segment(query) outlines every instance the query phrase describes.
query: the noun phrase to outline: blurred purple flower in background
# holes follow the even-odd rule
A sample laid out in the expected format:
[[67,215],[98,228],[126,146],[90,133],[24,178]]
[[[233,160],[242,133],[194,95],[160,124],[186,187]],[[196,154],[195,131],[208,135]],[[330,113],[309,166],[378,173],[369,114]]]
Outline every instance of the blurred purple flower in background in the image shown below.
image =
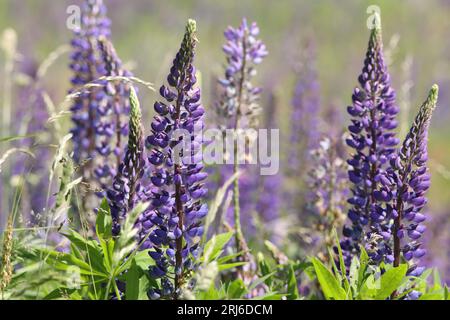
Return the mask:
[[[118,166],[122,160],[123,155],[122,151],[127,142],[125,138],[128,134],[127,121],[123,120],[129,114],[129,85],[115,81],[97,80],[102,77],[129,76],[131,74],[123,69],[120,61],[111,45],[101,47],[100,43],[102,39],[108,39],[110,35],[110,21],[106,16],[106,8],[101,0],[86,0],[83,7],[81,28],[75,31],[75,36],[72,42],[73,52],[71,56],[72,62],[70,66],[73,72],[71,93],[78,93],[71,108],[73,125],[72,129],[74,150],[74,159],[81,167],[81,174],[92,190],[96,190],[99,196],[104,196],[103,190],[110,184],[111,180],[117,173]],[[87,88],[82,87],[93,82],[98,85]]]
[[21,65],[21,72],[25,82],[18,88],[17,97],[17,107],[15,111],[14,117],[20,125],[13,127],[13,134],[21,136],[34,135],[32,137],[20,140],[14,144],[18,148],[30,149],[34,153],[34,158],[25,155],[19,157],[13,164],[11,169],[13,183],[19,183],[20,177],[26,177],[23,194],[22,209],[25,224],[33,225],[41,223],[39,217],[46,207],[47,197],[49,167],[48,164],[52,156],[50,150],[51,138],[47,131],[46,123],[49,115],[44,97],[45,92],[38,83],[37,74],[38,66],[30,60],[25,60]]
[[[222,128],[243,129],[257,126],[261,109],[258,103],[259,96],[261,89],[252,85],[251,80],[256,74],[255,66],[261,63],[263,59],[268,53],[265,44],[260,40],[256,38],[259,34],[259,29],[255,21],[249,26],[245,17],[238,28],[228,27],[224,33],[227,43],[222,47],[228,61],[225,70],[225,78],[218,81],[222,86],[222,92],[220,104],[217,107],[217,113],[225,119],[225,124],[222,124]],[[233,191],[233,202],[232,209],[234,213],[232,223],[236,229],[235,238],[235,243],[237,251],[247,251],[247,245],[242,231],[241,224],[240,199],[245,197],[240,196],[240,182],[241,178],[234,180]],[[233,159],[234,163],[233,170],[234,175],[240,170],[239,159],[242,155],[238,154],[236,137],[234,142]],[[248,145],[255,141],[247,141]]]

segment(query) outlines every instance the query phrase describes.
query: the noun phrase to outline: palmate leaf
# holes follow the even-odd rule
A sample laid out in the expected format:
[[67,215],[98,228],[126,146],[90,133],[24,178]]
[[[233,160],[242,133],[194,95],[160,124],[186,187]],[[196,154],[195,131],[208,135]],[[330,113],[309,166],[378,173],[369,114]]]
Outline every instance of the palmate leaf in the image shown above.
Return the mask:
[[346,295],[345,290],[340,286],[339,281],[323,264],[321,261],[316,258],[312,258],[312,262],[319,282],[324,295],[327,300],[346,300]]
[[104,274],[108,274],[110,270],[109,265],[105,262],[103,250],[99,243],[94,240],[85,239],[82,235],[75,231],[71,229],[62,234],[70,240],[72,245],[76,246],[77,249],[85,254],[85,261],[95,270],[100,273]]
[[107,274],[102,271],[97,270],[90,265],[84,261],[79,259],[72,254],[64,253],[46,249],[36,249],[46,257],[45,262],[59,270],[63,271],[67,271],[71,268],[75,267],[79,269],[80,274],[92,276],[96,276],[106,278]]

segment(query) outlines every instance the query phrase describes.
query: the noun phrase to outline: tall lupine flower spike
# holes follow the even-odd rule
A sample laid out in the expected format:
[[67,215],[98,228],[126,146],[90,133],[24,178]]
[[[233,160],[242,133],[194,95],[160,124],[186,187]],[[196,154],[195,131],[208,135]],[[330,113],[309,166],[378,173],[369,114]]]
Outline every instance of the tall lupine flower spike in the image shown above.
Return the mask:
[[[258,176],[258,194],[256,206],[256,211],[264,225],[268,227],[268,224],[277,220],[280,218],[281,202],[281,196],[282,176],[281,172],[274,175],[264,176]],[[265,128],[266,130],[278,128],[278,123],[276,115],[278,111],[279,101],[277,94],[275,92],[271,92],[269,98],[266,111]],[[272,235],[279,234],[279,230],[270,230]]]
[[405,139],[399,153],[390,160],[392,168],[389,173],[392,177],[397,191],[395,196],[392,201],[392,216],[394,220],[393,233],[393,255],[394,257],[393,266],[399,266],[402,256],[410,265],[408,275],[420,276],[425,268],[417,265],[418,260],[424,256],[426,252],[419,240],[426,228],[422,223],[426,218],[421,212],[427,201],[425,194],[430,186],[430,176],[426,164],[428,157],[427,147],[428,131],[431,119],[432,113],[436,106],[438,95],[438,86],[434,84],[427,98],[421,107],[410,130]]
[[302,65],[298,69],[297,74],[297,78],[291,103],[292,107],[290,135],[290,151],[288,167],[292,173],[298,174],[299,170],[305,170],[308,156],[310,150],[316,147],[319,140],[318,119],[320,108],[320,87],[317,76],[317,73],[314,67],[315,57],[315,53],[311,43],[305,49]]
[[399,110],[395,102],[395,93],[390,84],[390,78],[383,57],[381,34],[381,29],[373,28],[371,33],[363,70],[359,78],[360,88],[356,88],[352,96],[353,105],[348,107],[348,112],[351,117],[351,124],[348,128],[351,136],[346,142],[355,151],[347,163],[350,165],[349,178],[353,186],[351,190],[353,195],[347,200],[351,206],[348,212],[348,216],[352,223],[350,227],[346,226],[343,233],[346,238],[341,244],[346,256],[346,262],[350,263],[352,255],[358,253],[360,244],[365,246],[371,258],[376,263],[380,263],[386,256],[388,261],[392,259],[392,253],[380,240],[384,237],[389,237],[389,222],[388,209],[385,203],[392,199],[392,194],[388,187],[389,181],[385,177],[385,172],[388,165],[388,157],[395,152],[395,148],[399,141],[395,136],[394,129],[398,126],[395,117]]
[[120,231],[120,226],[127,213],[134,208],[137,202],[141,197],[141,179],[143,175],[146,161],[144,155],[144,143],[143,130],[141,120],[141,111],[136,93],[133,87],[130,87],[130,102],[131,108],[130,113],[129,128],[128,145],[123,162],[119,165],[118,172],[113,181],[112,188],[107,191],[107,196],[113,221],[113,235],[118,235]]
[[[227,58],[227,65],[225,73],[225,79],[219,80],[224,89],[224,93],[222,99],[222,104],[220,108],[224,116],[231,120],[230,126],[236,130],[256,125],[260,108],[257,102],[261,89],[252,85],[250,81],[252,77],[256,74],[255,66],[262,62],[263,58],[268,54],[266,47],[262,41],[256,38],[259,33],[259,29],[255,22],[248,26],[245,18],[237,29],[230,27],[224,32],[227,43],[223,46],[223,50]],[[246,250],[245,240],[241,229],[239,195],[239,179],[235,179],[234,184],[233,193],[234,223],[236,231],[236,240],[237,251]],[[234,153],[233,157],[234,161],[233,173],[235,174],[239,171],[238,159],[237,140],[235,137]]]
[[[94,173],[103,188],[110,182],[109,176],[114,173],[119,166],[123,157],[122,150],[124,146],[123,140],[128,135],[128,124],[125,120],[130,110],[130,105],[128,97],[130,96],[130,84],[119,80],[112,81],[102,80],[101,83],[103,86],[104,92],[108,98],[108,103],[103,105],[98,105],[98,111],[103,117],[99,119],[99,124],[95,133],[98,135],[97,152],[105,158],[100,165],[94,169]],[[128,77],[133,74],[123,69],[122,63],[117,54],[112,43],[105,37],[101,36],[98,40],[98,45],[101,57],[103,60],[104,75],[108,77]]]
[[150,254],[157,264],[149,270],[153,278],[161,278],[160,287],[149,291],[150,299],[169,298],[177,299],[180,293],[180,289],[194,266],[193,259],[198,255],[198,245],[203,232],[202,220],[208,212],[207,206],[203,203],[202,198],[206,196],[207,192],[203,182],[207,176],[203,169],[201,158],[202,137],[197,131],[203,127],[203,119],[204,109],[200,102],[200,89],[195,87],[196,81],[196,71],[193,65],[195,47],[197,42],[196,35],[196,24],[195,20],[189,20],[186,27],[186,31],[180,48],[174,60],[167,79],[169,86],[162,85],[159,92],[166,102],[156,102],[154,108],[157,113],[151,125],[153,131],[146,141],[146,145],[150,150],[149,162],[155,166],[151,174],[151,180],[155,188],[152,192],[151,200],[152,209],[147,216],[153,224],[150,238],[153,249]]
[[316,229],[320,235],[320,246],[318,249],[321,259],[326,260],[328,256],[327,249],[334,244],[333,230],[342,227],[346,218],[345,211],[346,206],[347,188],[347,167],[345,161],[340,157],[338,152],[342,139],[327,135],[320,140],[319,146],[311,151],[311,160],[315,163],[315,167],[309,172],[308,186],[311,192],[311,199],[308,205],[308,211],[314,214],[314,222]]
[[[106,15],[106,8],[101,0],[86,0],[83,8],[81,26],[76,32],[72,44],[74,50],[70,67],[74,72],[71,93],[75,92],[87,84],[94,82],[99,85],[82,91],[71,106],[73,127],[71,131],[73,135],[74,159],[81,167],[81,174],[92,190],[97,190],[100,196],[105,196],[102,189],[111,184],[111,178],[117,174],[118,166],[122,160],[123,156],[122,150],[126,144],[127,129],[127,121],[124,120],[129,112],[128,98],[129,94],[129,84],[118,82],[109,82],[97,79],[108,76],[126,76],[130,75],[122,68],[121,63],[108,39],[110,35],[110,22]],[[90,202],[83,200],[83,205]]]
[[[74,73],[74,75],[71,80],[73,87],[72,92],[84,85],[95,80],[99,77],[98,66],[102,63],[96,53],[97,40],[99,36],[110,37],[110,22],[106,15],[106,9],[101,0],[88,0],[84,2],[82,16],[81,25],[79,29],[75,31],[75,35],[71,43],[73,48],[73,52],[71,56],[72,61],[70,67]],[[89,92],[85,92],[76,99],[71,109],[74,128],[72,129],[74,149],[74,157],[75,161],[79,162],[84,159],[91,157],[95,149],[95,137],[94,130],[97,124],[97,107],[104,99],[99,99],[96,95],[97,91],[93,90]]]

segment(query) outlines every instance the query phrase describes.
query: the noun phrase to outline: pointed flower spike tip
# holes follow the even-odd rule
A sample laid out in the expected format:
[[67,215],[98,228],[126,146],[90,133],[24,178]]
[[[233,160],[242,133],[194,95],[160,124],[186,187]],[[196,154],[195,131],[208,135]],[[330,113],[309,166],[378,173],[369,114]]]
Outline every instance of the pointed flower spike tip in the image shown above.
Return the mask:
[[188,38],[190,40],[194,42],[198,42],[198,40],[196,36],[197,29],[196,25],[196,21],[192,19],[189,19],[186,26],[186,35]]
[[130,92],[130,103],[131,109],[130,114],[131,120],[134,119],[140,121],[141,117],[141,113],[140,104],[135,90],[131,85]]
[[196,31],[196,21],[192,19],[189,19],[187,24],[186,29],[188,33],[195,33]]
[[438,98],[439,88],[437,84],[434,84],[430,90],[426,103],[425,103],[428,107],[431,113],[436,107],[436,106]]
[[141,121],[141,117],[142,119],[140,105],[135,89],[132,85],[130,88],[130,110],[129,129],[129,133],[128,146],[130,150],[134,150],[138,151],[142,148],[143,130]]

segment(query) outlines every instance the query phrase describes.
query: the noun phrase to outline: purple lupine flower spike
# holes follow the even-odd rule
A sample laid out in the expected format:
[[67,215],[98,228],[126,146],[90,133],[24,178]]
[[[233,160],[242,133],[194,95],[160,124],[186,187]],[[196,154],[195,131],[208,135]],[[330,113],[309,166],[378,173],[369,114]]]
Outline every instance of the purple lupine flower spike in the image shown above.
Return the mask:
[[[97,139],[96,150],[104,158],[94,170],[94,174],[100,184],[103,189],[110,181],[111,174],[114,174],[122,161],[123,157],[122,151],[125,144],[124,140],[128,134],[128,124],[125,120],[130,112],[130,87],[131,85],[120,80],[103,80],[98,82],[103,85],[104,93],[106,95],[108,102],[104,104],[100,104],[97,109],[100,117],[96,130]],[[133,74],[122,68],[122,63],[115,50],[111,42],[105,37],[102,36],[98,38],[98,48],[103,61],[102,70],[106,77],[129,77]],[[101,151],[107,147],[107,152]]]
[[399,266],[402,257],[409,262],[409,267],[408,274],[414,276],[420,276],[425,268],[422,266],[418,266],[418,262],[425,255],[426,251],[419,240],[426,229],[422,222],[425,221],[425,215],[421,212],[427,202],[425,194],[430,186],[430,176],[426,165],[428,157],[427,147],[428,131],[433,110],[435,109],[438,96],[438,86],[434,84],[426,100],[421,107],[410,130],[405,139],[399,153],[391,158],[390,161],[392,168],[388,173],[393,180],[397,191],[395,196],[392,201],[392,211],[391,215],[394,220],[393,232],[393,266]]
[[130,89],[130,102],[131,108],[130,112],[128,144],[123,162],[119,166],[118,173],[114,178],[111,188],[107,192],[107,196],[113,221],[113,235],[118,235],[120,231],[120,227],[121,221],[126,217],[127,213],[135,207],[137,201],[141,199],[141,179],[143,175],[146,162],[144,155],[144,143],[143,130],[141,122],[141,112],[138,99],[135,91],[132,86]]
[[381,239],[390,237],[389,220],[385,203],[392,199],[392,193],[387,186],[390,182],[384,178],[389,156],[395,152],[395,148],[398,143],[394,130],[397,125],[395,117],[399,109],[395,102],[395,93],[390,84],[390,78],[384,61],[382,47],[381,32],[380,28],[374,28],[371,33],[363,70],[359,78],[360,88],[355,89],[352,98],[353,104],[347,108],[351,118],[351,124],[348,128],[351,136],[346,141],[348,146],[352,148],[354,152],[348,162],[350,166],[349,179],[353,186],[351,190],[352,194],[348,201],[351,206],[347,214],[353,225],[344,227],[344,234],[346,238],[341,244],[346,256],[346,263],[350,263],[352,255],[358,253],[360,244],[365,246],[372,260],[378,263],[386,257],[390,260],[393,253],[385,246]]
[[[274,174],[276,175],[259,176],[258,197],[256,205],[256,212],[264,224],[276,221],[280,218],[281,202],[281,195],[282,177],[281,173]],[[279,107],[277,94],[271,91],[269,98],[266,114],[265,128],[268,130],[277,128],[277,122],[276,115],[278,111],[277,108]],[[279,230],[271,230],[272,238],[280,234]],[[242,216],[245,216],[244,212]],[[270,146],[268,146],[269,150]]]
[[[219,81],[223,88],[223,92],[220,106],[218,108],[218,113],[222,115],[226,120],[225,128],[239,129],[257,126],[259,115],[261,110],[258,101],[261,89],[252,85],[251,80],[256,73],[255,66],[262,62],[263,58],[268,54],[265,44],[257,38],[259,32],[259,28],[255,22],[249,26],[244,18],[239,28],[228,27],[224,34],[227,41],[223,48],[227,61],[227,65],[225,71],[225,78]],[[233,206],[234,216],[233,220],[236,231],[236,238],[235,239],[237,251],[247,251],[245,240],[241,229],[239,184],[241,179],[234,180],[233,195]],[[233,157],[234,161],[233,174],[237,173],[239,169],[237,148],[235,146]]]
[[180,292],[180,288],[186,281],[186,277],[194,266],[192,258],[198,255],[198,243],[203,232],[201,220],[206,216],[208,209],[201,199],[208,194],[203,182],[208,175],[204,172],[199,153],[202,141],[201,136],[197,134],[197,130],[203,127],[203,119],[204,109],[200,102],[200,90],[195,87],[196,81],[196,72],[193,62],[196,43],[196,24],[195,20],[189,20],[186,27],[186,31],[180,49],[175,58],[167,79],[168,85],[161,86],[160,93],[165,101],[156,102],[154,106],[157,113],[151,125],[153,131],[146,141],[146,145],[150,152],[148,160],[155,167],[151,173],[151,180],[155,188],[152,192],[151,201],[152,209],[148,216],[153,225],[150,237],[153,248],[150,254],[157,264],[149,270],[152,276],[161,279],[159,288],[151,289],[148,294],[151,299],[166,298],[177,299]]
[[[93,82],[100,85],[86,89],[82,89],[71,107],[73,127],[70,131],[73,135],[74,159],[80,166],[80,171],[85,183],[90,186],[89,190],[96,190],[100,197],[104,196],[103,189],[110,185],[112,177],[116,176],[118,167],[123,157],[122,151],[126,145],[127,127],[126,118],[129,112],[129,85],[116,81],[110,82],[99,78],[111,76],[127,76],[131,75],[122,68],[121,63],[108,39],[110,35],[110,22],[106,15],[106,8],[101,0],[86,0],[83,7],[81,23],[81,27],[76,31],[72,44],[74,50],[71,57],[72,61],[70,67],[74,73],[71,93],[79,91],[85,85]],[[86,207],[86,203],[92,203],[94,199],[83,202],[84,209],[91,209]]]
[[327,248],[333,245],[334,241],[333,230],[342,227],[346,217],[345,213],[347,193],[347,169],[345,161],[339,155],[339,150],[342,143],[340,138],[329,134],[323,136],[316,149],[311,150],[311,160],[315,163],[315,167],[308,173],[308,184],[311,199],[307,204],[306,208],[308,212],[313,213],[314,224],[320,236],[319,247],[318,249],[320,257],[325,260],[327,259]]
[[[310,171],[312,165],[309,151],[317,147],[319,140],[319,119],[318,117],[320,109],[320,87],[317,77],[317,73],[314,67],[314,59],[315,53],[311,43],[305,49],[302,65],[298,69],[297,74],[297,78],[291,103],[292,109],[290,124],[289,153],[287,164],[287,175],[293,177],[301,177],[306,180],[305,173]],[[309,200],[307,196],[297,191],[303,188],[290,188],[289,195],[289,210],[296,212],[304,212],[304,202]],[[298,184],[298,179],[296,179],[294,184]],[[300,218],[304,221],[304,217]]]
[[30,170],[28,175],[34,179],[26,179],[27,186],[22,196],[21,207],[26,224],[37,225],[44,222],[39,219],[47,204],[46,193],[42,191],[47,189],[48,185],[47,177],[49,169],[46,165],[51,158],[51,153],[48,145],[51,145],[51,137],[45,125],[49,116],[44,98],[45,91],[38,84],[37,66],[32,60],[24,60],[21,66],[21,71],[29,77],[31,81],[25,85],[18,88],[17,93],[17,108],[15,108],[14,117],[22,125],[14,127],[19,131],[12,131],[17,135],[24,135],[30,133],[36,134],[36,138],[31,138],[19,140],[13,143],[16,147],[25,148],[32,148],[35,158],[25,157],[18,157],[16,161],[12,164],[11,171],[13,178],[23,176],[25,171]]
[[[98,66],[100,63],[95,51],[97,37],[102,36],[109,37],[110,33],[109,27],[110,23],[109,19],[105,16],[106,10],[102,0],[89,0],[84,3],[80,30],[75,30],[75,36],[71,43],[73,48],[73,52],[71,56],[72,61],[70,67],[74,73],[74,75],[71,80],[73,87],[72,92],[84,85],[95,80],[99,77]],[[91,157],[95,147],[95,136],[93,130],[97,122],[96,108],[100,101],[95,94],[96,90],[91,92],[84,92],[80,97],[76,99],[71,109],[74,127],[71,131],[73,135],[72,139],[74,146],[74,159],[78,162]]]
[[315,54],[311,44],[306,49],[303,64],[298,72],[298,78],[295,86],[291,104],[293,109],[291,119],[291,134],[290,141],[295,146],[290,157],[291,165],[296,168],[304,165],[298,161],[304,161],[305,155],[308,155],[307,151],[303,155],[298,153],[301,150],[309,150],[317,145],[319,139],[318,118],[320,107],[319,93],[320,89],[316,71],[314,67],[314,58]]

